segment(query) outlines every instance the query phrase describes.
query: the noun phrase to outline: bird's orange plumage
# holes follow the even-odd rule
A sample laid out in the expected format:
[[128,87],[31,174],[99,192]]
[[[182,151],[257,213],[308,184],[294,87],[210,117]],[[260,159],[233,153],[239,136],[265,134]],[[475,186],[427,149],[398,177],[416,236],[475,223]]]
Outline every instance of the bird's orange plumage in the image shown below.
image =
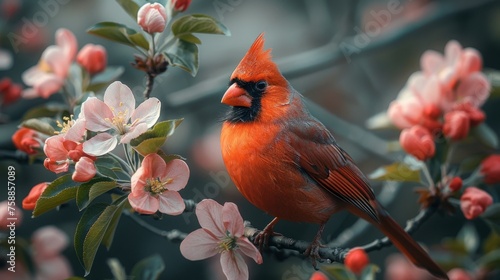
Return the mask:
[[222,102],[232,106],[221,132],[221,146],[224,163],[231,178],[241,193],[255,206],[280,219],[301,222],[317,223],[323,226],[334,213],[345,209],[375,225],[392,240],[395,246],[404,253],[415,264],[425,268],[438,277],[446,279],[446,274],[433,262],[425,251],[392,219],[377,201],[368,181],[347,153],[337,145],[333,136],[321,123],[309,114],[303,103],[301,95],[292,88],[271,59],[270,50],[264,50],[264,37],[260,35],[234,71],[231,77],[231,86],[225,94]]

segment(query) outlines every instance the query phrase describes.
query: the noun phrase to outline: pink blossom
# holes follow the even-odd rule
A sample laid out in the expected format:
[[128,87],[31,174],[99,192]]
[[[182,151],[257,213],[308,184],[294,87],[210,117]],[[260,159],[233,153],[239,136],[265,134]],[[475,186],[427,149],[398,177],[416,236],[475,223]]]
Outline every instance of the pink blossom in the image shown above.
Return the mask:
[[417,267],[408,261],[403,255],[399,254],[393,254],[387,258],[386,263],[385,279],[388,280],[429,280],[429,274],[423,269]]
[[[94,97],[87,99],[83,104],[82,112],[84,113],[86,125],[86,129],[96,132],[102,132],[87,141],[83,143],[83,150],[88,154],[96,156],[104,155],[114,149],[118,143],[128,143],[133,139],[145,132],[156,123],[159,117],[161,104],[157,98],[150,98],[143,102],[135,110],[135,99],[133,94],[129,87],[117,81],[111,84],[106,90],[104,94],[104,102]],[[113,134],[106,132],[110,130]]]
[[453,140],[461,140],[467,137],[470,129],[470,120],[469,116],[466,112],[460,111],[452,111],[445,114],[443,130],[443,134],[447,137],[451,138]]
[[46,226],[36,230],[32,235],[32,245],[35,257],[41,259],[46,258],[50,258],[58,255],[68,246],[69,242],[68,236],[63,232],[59,229],[53,226]]
[[15,205],[15,201],[9,200],[5,200],[0,202],[0,230],[8,230],[8,226],[11,222],[15,222],[16,226],[17,226],[21,225],[22,221],[23,215],[22,211]]
[[69,69],[77,51],[77,42],[75,37],[71,31],[63,28],[57,30],[55,37],[56,37],[56,45],[51,45],[43,52],[38,65],[31,67],[23,73],[22,78],[25,84],[32,87],[23,91],[23,97],[28,98],[41,97],[46,98],[59,91],[64,84],[65,79],[68,73]]
[[408,153],[412,155],[416,158],[423,161],[430,158],[434,156],[435,152],[435,145],[433,137],[429,131],[425,128],[416,124],[415,126],[403,130],[400,135],[400,143],[403,149]]
[[432,131],[441,129],[441,125],[438,119],[442,113],[440,104],[443,94],[437,78],[425,78],[421,72],[417,72],[410,77],[406,86],[401,91],[397,99],[390,104],[388,111],[388,115],[392,122],[400,129],[411,127],[418,124],[423,126]]
[[494,154],[487,157],[481,162],[480,167],[480,172],[483,176],[484,178],[484,182],[488,184],[493,184],[500,183],[500,154]]
[[450,280],[473,280],[473,278],[470,273],[469,273],[463,269],[459,268],[454,268],[448,272],[448,276]]
[[467,187],[461,197],[460,202],[461,209],[465,217],[470,220],[475,218],[482,214],[493,202],[492,196],[482,190],[475,187]]
[[145,31],[149,33],[163,32],[164,28],[165,29],[167,18],[165,7],[159,3],[146,3],[138,10],[137,21],[139,25]]
[[238,210],[237,206],[233,203],[226,203],[222,206],[213,200],[209,199],[204,199],[196,206],[196,214],[199,222],[202,228],[196,230],[188,235],[181,243],[180,248],[182,255],[189,260],[199,260],[211,257],[218,253],[221,254],[220,261],[223,271],[227,278],[231,280],[235,279],[248,279],[249,275],[247,266],[242,256],[242,254],[252,258],[258,264],[262,263],[262,257],[260,253],[256,248],[244,235],[244,227],[243,220]]
[[49,183],[47,182],[43,182],[34,186],[30,191],[27,196],[23,199],[22,204],[22,208],[26,210],[33,210],[35,207],[38,200],[46,188],[48,187]]
[[[83,152],[81,143],[70,140],[66,140],[63,135],[58,135],[48,138],[45,143],[44,150],[47,157],[44,162],[44,166],[49,170],[55,173],[67,172],[71,164],[76,164],[72,179],[78,182],[86,182],[95,176],[96,172],[96,168],[94,164],[95,157],[89,155]],[[79,165],[79,161],[82,161]]]
[[86,70],[92,75],[101,72],[106,68],[107,62],[107,53],[105,48],[101,45],[87,44],[80,50],[75,60]]
[[53,226],[45,226],[35,231],[32,236],[32,245],[34,258],[36,269],[36,279],[42,280],[61,280],[66,279],[72,275],[71,267],[67,259],[61,255],[62,251],[67,248],[69,242],[69,238],[64,232]]
[[130,203],[134,210],[143,214],[152,214],[158,211],[171,215],[179,215],[184,211],[185,207],[184,201],[178,192],[186,186],[189,176],[189,169],[187,165],[184,161],[177,159],[172,160],[167,163],[157,154],[149,154],[143,160],[141,167],[135,172],[131,178],[131,192],[128,197]]

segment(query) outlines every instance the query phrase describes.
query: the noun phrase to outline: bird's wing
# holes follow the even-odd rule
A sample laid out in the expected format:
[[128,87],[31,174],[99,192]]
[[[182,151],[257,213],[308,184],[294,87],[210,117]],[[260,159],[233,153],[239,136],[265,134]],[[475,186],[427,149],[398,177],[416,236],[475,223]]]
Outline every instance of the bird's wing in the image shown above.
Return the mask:
[[322,187],[327,190],[340,200],[346,203],[356,207],[370,216],[374,221],[378,221],[379,219],[376,211],[370,202],[376,199],[374,194],[368,183],[366,178],[354,163],[351,157],[341,148],[336,143],[334,138],[326,128],[317,120],[312,118],[293,121],[288,123],[287,131],[291,131],[292,133],[288,141],[296,162],[301,170],[309,176]]

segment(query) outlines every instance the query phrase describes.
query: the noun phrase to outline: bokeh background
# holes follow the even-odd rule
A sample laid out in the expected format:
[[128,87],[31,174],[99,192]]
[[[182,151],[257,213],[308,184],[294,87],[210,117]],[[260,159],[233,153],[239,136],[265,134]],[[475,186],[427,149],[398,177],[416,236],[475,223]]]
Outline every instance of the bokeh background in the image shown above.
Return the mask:
[[[265,32],[267,47],[273,49],[273,57],[293,86],[309,100],[311,111],[332,130],[341,146],[349,152],[364,172],[368,174],[380,166],[402,158],[402,153],[389,151],[387,143],[397,139],[398,131],[369,131],[365,123],[371,116],[386,110],[412,73],[419,69],[419,58],[424,51],[430,49],[442,52],[446,43],[453,38],[464,46],[478,49],[483,56],[485,68],[500,69],[500,0],[447,0],[443,1],[421,0],[330,0],[301,1],[297,0],[193,0],[188,12],[209,14],[230,28],[231,37],[199,35],[203,42],[199,52],[200,67],[196,78],[177,68],[171,68],[157,79],[152,95],[162,100],[162,119],[184,117],[184,122],[166,144],[164,150],[186,157],[193,176],[181,194],[184,198],[211,198],[221,203],[231,201],[237,204],[243,217],[262,229],[272,218],[247,202],[229,181],[221,160],[219,142],[220,120],[226,109],[220,102],[232,71],[253,41],[261,32]],[[11,52],[14,60],[11,69],[0,71],[0,78],[7,76],[20,84],[22,71],[37,63],[43,48],[53,43],[55,30],[61,27],[69,28],[77,37],[80,47],[87,43],[102,44],[108,51],[108,64],[126,67],[121,81],[129,86],[139,99],[145,84],[144,75],[131,66],[133,49],[87,34],[86,29],[97,22],[112,21],[138,27],[115,1],[79,0],[0,0],[2,19],[0,26],[0,48]],[[178,244],[166,241],[142,228],[125,216],[120,221],[112,248],[108,251],[101,247],[88,279],[112,279],[106,260],[116,257],[128,271],[140,260],[158,252],[167,266],[160,279],[222,279],[218,258],[196,262],[188,261],[181,256]],[[264,253],[264,264],[256,265],[249,261],[251,279],[307,279],[313,271],[309,261],[293,257],[284,261]],[[402,224],[418,212],[417,197],[412,190],[415,185],[403,185],[392,189],[374,181],[374,189],[395,219]],[[72,236],[80,215],[74,203],[57,211],[53,211],[31,220],[30,212],[24,212],[25,221],[17,231],[18,236],[28,238],[34,230],[44,225],[53,224]],[[414,235],[416,239],[430,245],[438,243],[444,238],[454,236],[466,221],[460,214],[452,217],[444,214],[434,216]],[[15,161],[2,154],[1,170],[12,164],[17,168],[17,196],[19,203],[33,185],[43,181],[51,181],[56,177],[41,165]],[[0,151],[15,151],[10,139],[25,112],[32,107],[58,98],[54,97],[47,100],[21,100],[5,108],[3,112],[10,120],[0,125]],[[165,230],[177,228],[187,233],[199,227],[195,215],[186,214],[161,220],[143,217],[145,221]],[[318,225],[289,223],[285,221],[278,224],[276,231],[297,239],[312,240]],[[339,213],[330,220],[324,234],[325,241],[331,241],[358,219],[348,213]],[[48,20],[15,49],[7,36],[13,33],[22,35],[23,26],[37,20],[34,16],[40,12],[48,14]],[[496,132],[500,133],[499,100],[492,98],[483,108],[488,116],[486,121]],[[383,235],[370,225],[343,247],[363,245]],[[383,269],[386,257],[397,251],[391,247],[370,254],[371,260]],[[64,253],[71,263],[74,274],[82,276],[84,272],[71,245]],[[478,220],[476,225],[481,235],[488,234],[487,226]],[[6,17],[12,7],[18,7],[12,17]],[[6,191],[0,191],[0,200],[6,200]],[[0,179],[6,177],[6,171],[1,171]],[[49,2],[55,6],[46,11]],[[399,12],[388,12],[394,6]],[[377,277],[383,280],[383,271]]]

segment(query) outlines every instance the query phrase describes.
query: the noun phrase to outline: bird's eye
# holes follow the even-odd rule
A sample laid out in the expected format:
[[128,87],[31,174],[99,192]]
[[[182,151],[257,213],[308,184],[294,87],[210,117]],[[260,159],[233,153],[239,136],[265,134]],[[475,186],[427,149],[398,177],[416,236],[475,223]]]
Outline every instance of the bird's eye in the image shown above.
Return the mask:
[[264,91],[266,89],[267,85],[268,85],[266,81],[260,81],[255,84],[255,89],[258,91]]

